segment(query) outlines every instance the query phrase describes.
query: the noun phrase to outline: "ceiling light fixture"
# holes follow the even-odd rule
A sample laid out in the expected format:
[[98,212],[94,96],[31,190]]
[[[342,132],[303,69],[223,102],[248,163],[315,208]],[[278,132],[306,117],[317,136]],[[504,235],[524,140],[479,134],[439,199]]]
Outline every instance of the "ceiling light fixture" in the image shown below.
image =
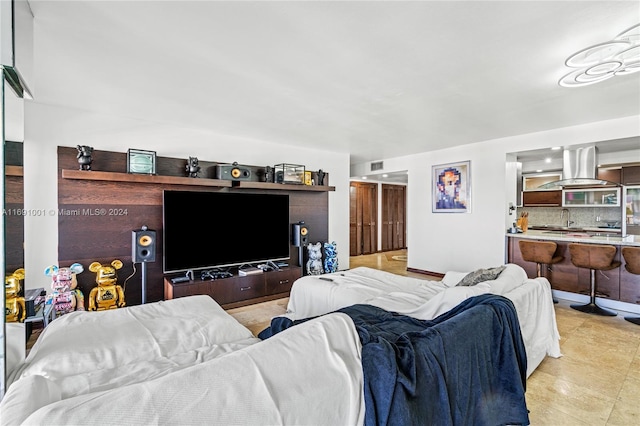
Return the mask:
[[565,61],[565,65],[573,70],[559,80],[558,85],[565,87],[580,87],[604,81],[612,77],[626,75],[640,71],[640,24],[637,24],[623,32],[612,40],[597,44],[576,52]]

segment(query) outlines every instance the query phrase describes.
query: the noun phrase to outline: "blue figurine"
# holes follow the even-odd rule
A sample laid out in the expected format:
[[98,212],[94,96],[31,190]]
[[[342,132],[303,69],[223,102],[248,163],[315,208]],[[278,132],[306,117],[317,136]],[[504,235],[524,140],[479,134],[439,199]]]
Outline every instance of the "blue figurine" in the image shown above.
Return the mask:
[[334,240],[332,243],[324,243],[324,273],[332,273],[338,271],[338,263],[336,243]]

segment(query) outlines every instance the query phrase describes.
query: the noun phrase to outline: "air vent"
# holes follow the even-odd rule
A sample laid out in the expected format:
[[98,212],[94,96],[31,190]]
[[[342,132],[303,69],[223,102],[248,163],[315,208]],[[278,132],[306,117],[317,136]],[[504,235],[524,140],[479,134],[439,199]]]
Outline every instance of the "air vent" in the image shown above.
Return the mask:
[[383,165],[383,161],[378,161],[380,162],[372,162],[370,171],[376,171],[381,170],[385,167]]

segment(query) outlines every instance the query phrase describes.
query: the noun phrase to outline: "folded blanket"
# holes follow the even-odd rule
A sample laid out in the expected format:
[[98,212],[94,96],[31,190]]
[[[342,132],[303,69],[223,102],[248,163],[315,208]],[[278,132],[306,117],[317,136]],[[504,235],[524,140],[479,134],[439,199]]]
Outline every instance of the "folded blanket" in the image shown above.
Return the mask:
[[[362,366],[364,375],[365,411],[365,425],[391,424],[414,425],[476,425],[529,424],[525,398],[526,374],[526,356],[515,309],[511,301],[501,296],[486,294],[467,299],[450,311],[430,321],[424,321],[386,311],[370,305],[355,305],[338,310],[352,317],[362,344]],[[292,321],[284,317],[276,317],[271,326],[260,334],[259,338],[267,338],[304,320]]]

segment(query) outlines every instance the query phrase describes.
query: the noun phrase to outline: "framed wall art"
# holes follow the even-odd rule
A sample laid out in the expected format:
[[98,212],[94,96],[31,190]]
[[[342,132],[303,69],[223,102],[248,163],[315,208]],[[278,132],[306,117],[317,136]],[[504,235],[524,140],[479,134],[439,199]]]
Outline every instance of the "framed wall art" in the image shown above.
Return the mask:
[[470,204],[471,184],[470,161],[469,161],[432,166],[432,211],[435,213],[465,213],[470,212]]
[[156,175],[156,151],[149,151],[134,149],[129,149],[127,153],[127,173],[139,174]]

